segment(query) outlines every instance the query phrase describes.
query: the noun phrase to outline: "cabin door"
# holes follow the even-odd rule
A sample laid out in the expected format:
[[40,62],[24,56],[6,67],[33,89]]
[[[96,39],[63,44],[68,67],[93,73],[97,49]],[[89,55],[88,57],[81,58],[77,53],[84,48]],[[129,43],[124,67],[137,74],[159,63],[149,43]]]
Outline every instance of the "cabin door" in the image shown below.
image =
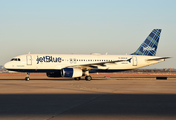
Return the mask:
[[137,66],[137,57],[133,57],[132,62],[133,60],[133,66]]
[[27,65],[32,65],[32,56],[31,55],[27,55],[26,57],[26,61]]

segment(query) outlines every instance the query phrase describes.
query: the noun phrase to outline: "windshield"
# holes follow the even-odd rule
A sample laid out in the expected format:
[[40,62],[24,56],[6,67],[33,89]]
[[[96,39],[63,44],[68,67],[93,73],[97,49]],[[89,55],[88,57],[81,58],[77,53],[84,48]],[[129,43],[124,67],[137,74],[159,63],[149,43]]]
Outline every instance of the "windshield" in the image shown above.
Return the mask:
[[11,61],[20,61],[20,58],[12,58]]

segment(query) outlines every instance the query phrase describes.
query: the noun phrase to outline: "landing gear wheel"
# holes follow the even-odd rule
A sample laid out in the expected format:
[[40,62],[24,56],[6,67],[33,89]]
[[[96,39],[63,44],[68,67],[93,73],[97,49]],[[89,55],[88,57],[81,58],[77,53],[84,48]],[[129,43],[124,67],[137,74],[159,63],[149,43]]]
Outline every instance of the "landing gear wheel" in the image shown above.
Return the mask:
[[91,76],[87,76],[85,77],[86,81],[91,81],[92,79],[92,77]]
[[81,77],[78,77],[74,78],[74,80],[78,81],[82,78]]
[[31,79],[29,77],[30,73],[28,72],[25,78],[26,81],[29,81]]
[[28,81],[31,79],[29,77],[25,77],[25,80]]

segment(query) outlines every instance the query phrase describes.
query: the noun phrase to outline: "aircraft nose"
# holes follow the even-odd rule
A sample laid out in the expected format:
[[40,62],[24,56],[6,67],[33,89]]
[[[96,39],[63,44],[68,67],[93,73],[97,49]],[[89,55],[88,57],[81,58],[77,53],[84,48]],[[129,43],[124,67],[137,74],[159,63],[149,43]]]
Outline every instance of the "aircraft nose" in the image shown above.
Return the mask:
[[8,61],[6,64],[5,62],[4,68],[7,69],[11,66],[10,65]]

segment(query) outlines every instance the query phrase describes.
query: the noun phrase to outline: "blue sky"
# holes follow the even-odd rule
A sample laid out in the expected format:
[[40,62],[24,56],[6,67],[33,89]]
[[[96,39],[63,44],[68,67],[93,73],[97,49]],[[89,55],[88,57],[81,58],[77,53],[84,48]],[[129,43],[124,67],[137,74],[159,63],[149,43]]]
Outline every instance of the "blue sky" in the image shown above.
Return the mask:
[[12,57],[30,52],[33,53],[60,53],[88,54],[94,52],[113,54],[130,54],[136,50],[154,28],[162,29],[159,46],[157,52],[157,56],[172,56],[173,58],[160,63],[146,68],[176,68],[176,53],[175,55],[176,47],[176,33],[175,35],[176,27],[176,0],[102,0],[32,0],[28,1],[20,0],[0,0],[0,65],[2,65],[10,60]]

